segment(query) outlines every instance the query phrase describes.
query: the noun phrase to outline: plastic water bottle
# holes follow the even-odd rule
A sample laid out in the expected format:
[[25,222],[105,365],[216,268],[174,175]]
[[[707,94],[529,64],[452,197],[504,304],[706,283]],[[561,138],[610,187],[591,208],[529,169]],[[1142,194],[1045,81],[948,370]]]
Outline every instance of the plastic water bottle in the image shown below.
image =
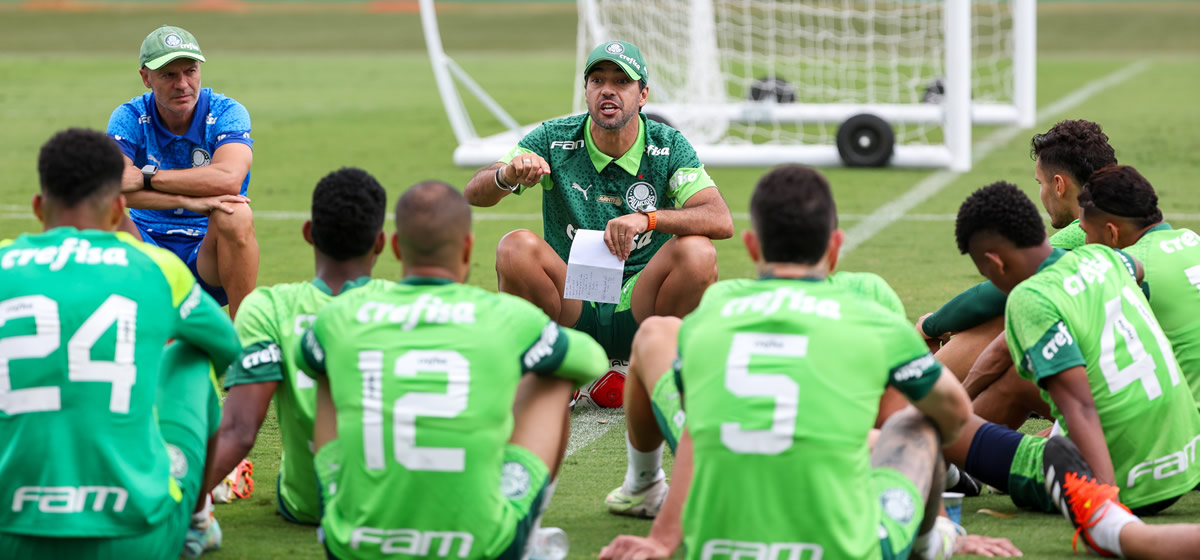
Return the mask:
[[530,560],[562,560],[566,558],[569,551],[569,541],[566,532],[556,527],[545,527],[537,529],[532,542]]

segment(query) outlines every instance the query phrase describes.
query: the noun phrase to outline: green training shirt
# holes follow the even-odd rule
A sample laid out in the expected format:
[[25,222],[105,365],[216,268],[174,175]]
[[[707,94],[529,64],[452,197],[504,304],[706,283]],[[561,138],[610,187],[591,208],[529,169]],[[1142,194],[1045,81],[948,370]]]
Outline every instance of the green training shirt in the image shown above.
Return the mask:
[[[278,382],[274,397],[282,444],[278,486],[279,498],[295,521],[314,524],[320,522],[320,504],[313,469],[313,448],[312,439],[316,402],[315,387],[310,376],[304,373],[295,358],[300,338],[321,309],[333,298],[330,288],[320,278],[309,281],[257,288],[242,301],[235,324],[244,350],[226,374],[225,389],[239,385],[269,382]],[[343,292],[369,283],[376,284],[386,282],[363,277],[343,285]]]
[[[567,262],[574,233],[577,229],[604,230],[609,220],[650,207],[661,208],[682,207],[692,195],[714,185],[690,144],[679,131],[638,114],[639,134],[634,144],[624,155],[615,159],[596,149],[589,132],[590,118],[586,113],[545,122],[525,136],[514,149],[499,161],[507,163],[524,153],[535,153],[549,163],[551,173],[542,178],[544,238],[563,260]],[[625,264],[624,275],[626,279],[640,271],[655,253],[671,236],[660,231],[649,231],[637,236],[635,247]]]
[[61,227],[39,234],[29,234],[0,242],[0,446],[0,532],[51,537],[119,537],[147,533],[179,506],[183,495],[171,473],[172,459],[157,423],[155,408],[160,381],[160,364],[168,338],[179,338],[205,351],[220,372],[235,358],[239,349],[232,323],[212,298],[200,289],[187,267],[170,252],[137,241],[127,234]]
[[1052,247],[1061,249],[1072,250],[1086,244],[1086,235],[1080,225],[1080,219],[1076,219],[1068,225],[1057,232],[1050,236],[1049,241]]
[[839,285],[872,301],[906,318],[906,310],[899,296],[886,281],[878,274],[867,272],[838,271],[828,277],[830,283]]
[[456,558],[495,558],[507,548],[515,535],[517,518],[506,502],[530,491],[529,485],[500,489],[504,450],[512,432],[514,395],[523,372],[564,377],[582,385],[608,370],[604,352],[590,337],[555,324],[538,308],[519,298],[433,278],[410,278],[401,283],[371,284],[339,296],[322,309],[300,344],[306,372],[328,377],[337,415],[337,437],[341,452],[338,485],[325,507],[322,523],[328,548],[338,557],[367,559],[441,555]]
[[1146,232],[1137,242],[1123,250],[1142,263],[1145,271],[1145,286],[1149,295],[1150,307],[1170,342],[1176,358],[1196,400],[1200,403],[1200,236],[1188,229],[1173,229],[1165,222]]
[[926,396],[942,369],[906,319],[835,283],[795,279],[766,279],[755,282],[724,281],[710,287],[701,305],[684,319],[679,335],[681,366],[677,373],[694,448],[694,477],[682,518],[688,558],[702,558],[733,549],[785,550],[802,557],[877,558],[881,554],[878,533],[881,510],[867,483],[871,468],[867,440],[877,415],[879,401],[887,385],[894,385],[914,401]]
[[[1190,458],[1200,434],[1200,416],[1166,337],[1134,279],[1132,262],[1124,254],[1094,243],[1069,251],[1056,249],[1033,276],[1020,283],[1008,297],[1005,315],[1009,348],[1020,375],[1044,387],[1046,379],[1078,365],[1086,368],[1092,393],[1112,461],[1122,503],[1133,509],[1182,494],[1200,483],[1200,470]],[[1052,413],[1068,433],[1070,428],[1043,388],[1043,398],[1052,405]]]

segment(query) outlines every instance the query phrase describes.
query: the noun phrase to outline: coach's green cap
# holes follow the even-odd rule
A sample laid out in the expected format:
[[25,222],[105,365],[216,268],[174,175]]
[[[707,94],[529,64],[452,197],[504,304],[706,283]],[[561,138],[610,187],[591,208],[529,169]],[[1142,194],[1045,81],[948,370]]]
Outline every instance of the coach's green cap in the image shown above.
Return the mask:
[[149,34],[142,43],[140,54],[140,63],[148,69],[155,70],[176,59],[185,57],[204,62],[205,59],[195,38],[192,34],[181,28],[169,26],[162,26]]
[[648,80],[648,69],[643,59],[640,49],[631,43],[623,41],[611,41],[601,44],[594,48],[588,58],[585,68],[584,75],[588,74],[594,65],[605,60],[614,62],[633,80]]

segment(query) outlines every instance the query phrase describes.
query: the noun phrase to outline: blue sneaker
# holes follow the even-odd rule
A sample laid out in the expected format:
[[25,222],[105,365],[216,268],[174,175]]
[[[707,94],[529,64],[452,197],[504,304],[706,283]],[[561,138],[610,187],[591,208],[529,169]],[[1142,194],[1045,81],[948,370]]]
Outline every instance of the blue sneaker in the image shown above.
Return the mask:
[[216,518],[210,518],[210,522],[204,527],[200,528],[193,526],[189,526],[186,536],[182,556],[186,558],[198,558],[206,552],[219,549],[222,541],[222,532]]

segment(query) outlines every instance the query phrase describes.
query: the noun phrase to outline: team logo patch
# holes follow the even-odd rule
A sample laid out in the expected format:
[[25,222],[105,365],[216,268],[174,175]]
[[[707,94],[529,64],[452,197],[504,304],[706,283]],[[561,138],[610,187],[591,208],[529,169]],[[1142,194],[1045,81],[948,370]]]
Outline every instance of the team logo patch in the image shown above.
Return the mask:
[[907,525],[913,518],[915,514],[915,505],[910,494],[899,488],[890,488],[882,493],[880,499],[882,508],[885,514],[897,522],[902,525]]
[[165,46],[172,48],[176,48],[182,45],[183,42],[181,37],[175,32],[171,32],[163,37],[163,42]]
[[627,191],[626,196],[626,202],[630,208],[637,212],[647,208],[657,206],[657,195],[651,184],[641,181],[631,185]]
[[209,165],[211,161],[211,157],[210,153],[202,148],[196,147],[191,153],[191,158],[193,167],[201,167]]
[[171,444],[167,444],[168,451],[170,462],[170,473],[173,478],[178,479],[184,478],[188,472],[188,462],[186,457],[182,451],[176,446]]
[[519,500],[525,497],[529,492],[531,485],[531,476],[525,466],[518,462],[514,461],[508,461],[503,464],[500,486],[501,493],[507,498],[511,500]]
[[613,41],[608,44],[605,49],[607,53],[612,54],[620,54],[624,53],[624,49],[622,45],[618,42]]

